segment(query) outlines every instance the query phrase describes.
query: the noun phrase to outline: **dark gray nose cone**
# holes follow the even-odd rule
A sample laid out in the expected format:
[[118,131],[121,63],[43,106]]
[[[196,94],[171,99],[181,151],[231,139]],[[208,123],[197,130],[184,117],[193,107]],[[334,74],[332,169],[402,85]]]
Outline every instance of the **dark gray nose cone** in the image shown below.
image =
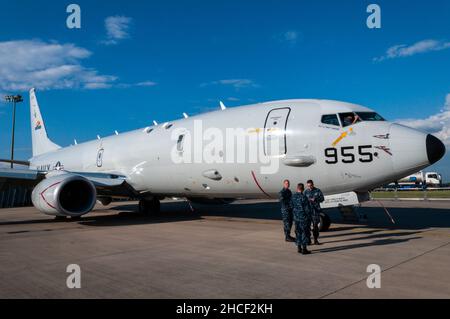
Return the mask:
[[438,161],[444,156],[446,149],[444,145],[439,139],[432,135],[428,134],[426,140],[426,146],[428,159],[431,165]]

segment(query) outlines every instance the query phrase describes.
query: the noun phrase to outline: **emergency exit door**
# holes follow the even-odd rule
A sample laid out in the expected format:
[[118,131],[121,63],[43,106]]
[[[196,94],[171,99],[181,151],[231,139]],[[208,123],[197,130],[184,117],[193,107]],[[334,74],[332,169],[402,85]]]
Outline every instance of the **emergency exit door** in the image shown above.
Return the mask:
[[291,110],[290,108],[278,108],[270,111],[266,118],[264,129],[264,152],[266,156],[278,156],[286,154],[287,150],[286,141],[286,130],[288,118]]

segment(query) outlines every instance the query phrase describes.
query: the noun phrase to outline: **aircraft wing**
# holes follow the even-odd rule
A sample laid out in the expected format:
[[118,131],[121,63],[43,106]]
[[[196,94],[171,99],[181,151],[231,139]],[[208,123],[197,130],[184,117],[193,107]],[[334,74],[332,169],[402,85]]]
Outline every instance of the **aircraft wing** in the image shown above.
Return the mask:
[[11,163],[21,165],[28,166],[30,165],[30,161],[16,160],[0,159],[0,163]]
[[[77,172],[63,171],[66,173],[72,175],[79,175],[91,181],[97,189],[97,194],[105,196],[120,196],[131,197],[136,194],[135,190],[126,182],[126,176],[117,174],[98,172]],[[0,168],[0,190],[3,185],[21,185],[30,187],[34,187],[36,185],[42,180],[46,178],[47,172],[30,169],[20,169]]]
[[123,175],[111,173],[95,172],[69,172],[72,174],[79,175],[84,177],[89,180],[93,183],[97,190],[98,195],[117,197],[133,197],[139,194],[137,193],[131,185],[126,182],[127,177]]
[[40,171],[35,170],[23,169],[25,170],[18,169],[0,168],[0,180],[4,182],[7,181],[18,181],[22,180],[31,181],[38,181],[42,179],[43,177],[41,173],[38,172]]

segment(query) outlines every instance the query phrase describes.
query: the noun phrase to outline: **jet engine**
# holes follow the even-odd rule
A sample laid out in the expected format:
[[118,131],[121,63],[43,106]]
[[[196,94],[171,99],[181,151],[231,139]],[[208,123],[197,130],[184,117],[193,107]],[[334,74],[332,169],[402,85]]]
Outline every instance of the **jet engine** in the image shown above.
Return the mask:
[[48,176],[35,187],[32,193],[32,200],[33,204],[37,209],[46,214],[56,216],[64,216],[77,217],[86,214],[92,210],[96,202],[96,189],[92,182],[81,176],[68,173],[63,173],[58,175]]

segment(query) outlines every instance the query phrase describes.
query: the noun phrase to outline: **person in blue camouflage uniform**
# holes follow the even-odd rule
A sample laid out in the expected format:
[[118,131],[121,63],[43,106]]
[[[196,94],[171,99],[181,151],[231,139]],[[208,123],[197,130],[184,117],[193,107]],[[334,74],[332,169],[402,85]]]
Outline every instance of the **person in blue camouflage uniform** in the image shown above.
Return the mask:
[[321,190],[315,187],[313,180],[307,180],[307,188],[305,191],[306,196],[310,201],[312,209],[312,221],[313,229],[314,245],[320,245],[318,240],[319,236],[319,228],[321,208],[320,205],[324,200],[324,196]]
[[283,189],[279,193],[279,199],[281,206],[281,212],[282,216],[285,239],[288,242],[293,242],[296,240],[291,235],[290,236],[293,222],[292,208],[291,201],[292,193],[289,188],[290,186],[290,180],[284,180],[283,185]]
[[297,191],[292,196],[292,203],[295,226],[296,238],[296,243],[298,248],[298,252],[304,254],[310,254],[310,251],[308,251],[307,246],[309,242],[311,234],[310,235],[311,215],[311,207],[310,202],[304,193],[304,184],[301,183],[297,185]]

